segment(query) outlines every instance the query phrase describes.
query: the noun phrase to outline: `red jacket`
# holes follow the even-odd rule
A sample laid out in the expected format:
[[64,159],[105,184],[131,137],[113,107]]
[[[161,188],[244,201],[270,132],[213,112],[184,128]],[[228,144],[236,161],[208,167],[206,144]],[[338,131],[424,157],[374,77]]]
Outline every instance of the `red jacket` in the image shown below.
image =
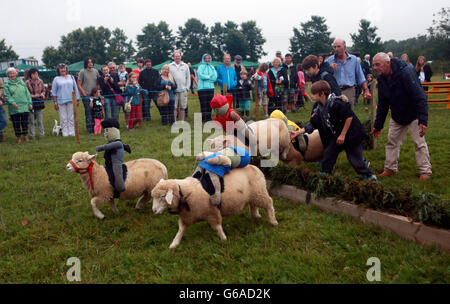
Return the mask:
[[[274,96],[274,92],[272,87],[268,73],[265,73],[265,75],[267,78],[267,93],[268,97],[272,97]],[[264,75],[261,71],[258,71],[257,74],[261,77],[265,76]]]

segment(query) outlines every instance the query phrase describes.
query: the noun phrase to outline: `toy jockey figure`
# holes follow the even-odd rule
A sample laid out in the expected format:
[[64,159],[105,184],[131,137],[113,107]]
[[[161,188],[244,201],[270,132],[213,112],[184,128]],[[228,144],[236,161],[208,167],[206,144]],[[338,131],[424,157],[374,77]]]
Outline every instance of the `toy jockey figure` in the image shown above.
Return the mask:
[[101,122],[101,124],[104,129],[104,137],[109,142],[105,145],[97,146],[96,149],[97,152],[105,151],[104,158],[105,156],[105,168],[108,174],[109,180],[115,190],[114,194],[114,198],[118,198],[125,189],[124,175],[126,176],[127,167],[123,165],[124,150],[131,154],[131,150],[128,145],[124,145],[120,139],[119,121],[113,119],[108,119]]
[[[257,141],[255,136],[253,132],[241,118],[237,112],[233,109],[231,107],[230,103],[225,96],[221,95],[216,95],[212,100],[210,104],[216,115],[214,118],[214,121],[221,125],[224,131],[228,133],[232,131],[234,132],[234,135],[241,139],[241,138],[245,140],[245,145],[249,147],[252,151],[252,155],[255,155]],[[232,122],[233,130],[227,130],[227,122]],[[249,145],[252,144],[252,147]]]
[[198,155],[196,160],[200,162],[192,177],[200,180],[205,189],[210,195],[210,203],[215,206],[219,206],[221,202],[221,194],[224,190],[223,179],[224,175],[228,173],[235,168],[241,168],[245,167],[250,163],[251,159],[249,152],[247,150],[233,146],[229,146],[218,152],[204,152]]

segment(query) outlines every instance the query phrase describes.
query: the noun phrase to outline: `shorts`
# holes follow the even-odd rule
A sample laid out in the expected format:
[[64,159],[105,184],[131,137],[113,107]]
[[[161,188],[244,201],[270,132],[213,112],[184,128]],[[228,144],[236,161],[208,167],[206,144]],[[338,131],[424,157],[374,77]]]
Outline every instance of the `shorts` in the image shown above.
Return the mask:
[[283,98],[282,103],[284,104],[288,103],[291,104],[296,102],[296,94],[294,90],[290,90],[288,91],[283,93]]
[[176,92],[175,95],[175,109],[186,109],[188,104],[188,95],[187,91],[183,92]]
[[265,91],[261,91],[263,92],[259,92],[259,105],[264,106],[268,106],[268,97]]

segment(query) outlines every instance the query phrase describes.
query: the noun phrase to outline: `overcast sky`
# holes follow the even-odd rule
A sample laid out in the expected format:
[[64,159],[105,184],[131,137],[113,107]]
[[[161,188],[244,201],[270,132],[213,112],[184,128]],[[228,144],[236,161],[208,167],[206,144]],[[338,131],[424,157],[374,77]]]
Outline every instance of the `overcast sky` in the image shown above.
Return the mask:
[[40,59],[45,46],[58,46],[61,36],[81,27],[102,25],[111,29],[117,27],[122,28],[130,39],[136,40],[136,36],[147,23],[157,23],[162,20],[167,22],[174,33],[189,18],[197,18],[208,26],[212,26],[216,22],[225,22],[229,20],[239,23],[250,20],[256,21],[267,41],[263,48],[269,55],[262,59],[271,59],[277,50],[287,52],[290,46],[289,39],[293,34],[292,27],[299,27],[301,22],[309,20],[311,15],[319,15],[325,17],[333,37],[345,38],[351,44],[350,33],[355,33],[358,29],[359,19],[366,18],[378,27],[378,34],[383,41],[393,39],[400,40],[426,33],[426,29],[432,24],[433,14],[439,11],[442,7],[449,6],[449,0],[401,0],[397,1],[389,0],[347,0],[343,1],[331,0],[314,0],[310,1],[290,0],[275,1],[239,0],[204,1],[188,0],[145,1],[141,0],[50,0],[28,1],[23,0],[7,1],[1,0],[0,5],[2,15],[0,19],[1,39],[6,38],[7,45],[12,45],[14,50],[22,57],[33,56]]

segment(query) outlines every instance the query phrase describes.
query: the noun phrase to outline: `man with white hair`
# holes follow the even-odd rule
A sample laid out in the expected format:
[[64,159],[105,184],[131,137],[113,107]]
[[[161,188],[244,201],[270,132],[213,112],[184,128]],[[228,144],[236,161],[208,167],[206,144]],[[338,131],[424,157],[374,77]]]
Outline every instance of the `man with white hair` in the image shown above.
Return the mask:
[[362,86],[364,90],[364,99],[371,99],[371,94],[368,88],[364,74],[360,64],[356,56],[349,54],[346,50],[346,44],[344,39],[336,39],[333,44],[335,55],[329,57],[327,61],[334,69],[334,75],[341,89],[343,95],[347,97],[351,105],[352,110],[354,109],[356,94],[356,86]]
[[368,54],[367,53],[364,57],[364,61],[362,63],[362,67],[365,78],[369,74],[371,74],[371,64],[370,60],[371,56]]
[[176,83],[177,88],[175,90],[175,108],[174,117],[177,122],[177,115],[182,122],[185,118],[185,111],[188,106],[188,93],[191,83],[190,71],[189,67],[186,63],[182,62],[182,55],[180,51],[175,51],[173,54],[173,62],[169,64],[170,73],[174,79]]
[[415,146],[415,153],[416,161],[420,174],[420,180],[424,181],[430,178],[432,174],[429,152],[427,144],[424,137],[427,129],[428,115],[428,108],[426,96],[413,70],[409,68],[405,62],[397,58],[391,59],[387,53],[379,53],[374,57],[373,64],[374,70],[379,77],[378,80],[379,99],[375,123],[372,132],[377,139],[384,125],[387,114],[391,109],[391,117],[389,125],[388,141],[386,145],[386,158],[384,171],[379,177],[388,177],[398,172],[398,162],[401,145],[408,130],[411,132],[411,136]]

